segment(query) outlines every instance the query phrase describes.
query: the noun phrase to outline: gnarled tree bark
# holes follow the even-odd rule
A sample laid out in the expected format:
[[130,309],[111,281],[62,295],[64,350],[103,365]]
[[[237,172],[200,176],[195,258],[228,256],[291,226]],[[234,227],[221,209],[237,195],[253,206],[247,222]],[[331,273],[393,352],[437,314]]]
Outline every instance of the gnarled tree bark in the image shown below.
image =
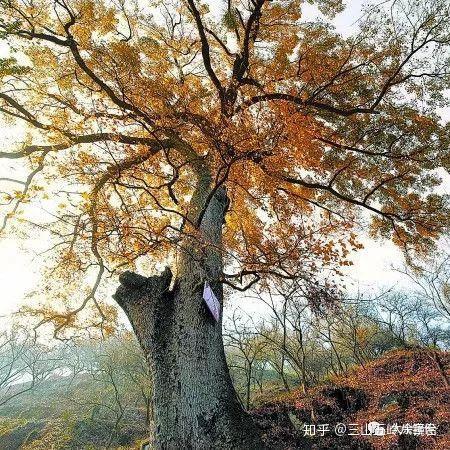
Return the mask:
[[154,387],[154,415],[151,433],[151,447],[158,449],[263,449],[259,431],[240,405],[233,387],[226,362],[222,337],[222,316],[217,323],[205,307],[202,297],[204,281],[208,281],[222,304],[223,290],[220,281],[222,274],[222,254],[221,249],[222,227],[227,205],[225,189],[219,189],[211,199],[204,212],[197,237],[185,241],[177,263],[175,279],[169,267],[160,275],[147,278],[127,271],[120,278],[121,284],[114,297],[127,315],[145,353],[152,372]]

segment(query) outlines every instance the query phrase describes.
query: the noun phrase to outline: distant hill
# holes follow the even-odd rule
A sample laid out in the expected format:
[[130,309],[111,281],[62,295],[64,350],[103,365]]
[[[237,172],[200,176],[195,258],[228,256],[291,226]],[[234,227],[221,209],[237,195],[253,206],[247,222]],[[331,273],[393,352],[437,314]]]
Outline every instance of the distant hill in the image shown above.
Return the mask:
[[[450,392],[448,384],[450,364],[450,354],[428,350],[394,351],[379,359],[340,376],[330,379],[327,383],[312,389],[305,394],[298,390],[269,399],[261,399],[261,405],[251,413],[264,430],[267,444],[274,449],[332,449],[379,450],[404,449],[443,450],[450,449]],[[365,431],[366,423],[379,422],[378,433],[385,431],[392,433],[382,436],[366,435],[355,435]],[[341,426],[337,430],[345,435],[339,438],[335,433],[336,424],[344,424],[347,428],[344,433]],[[375,425],[369,425],[368,432],[375,430]],[[435,437],[433,425],[437,426]]]

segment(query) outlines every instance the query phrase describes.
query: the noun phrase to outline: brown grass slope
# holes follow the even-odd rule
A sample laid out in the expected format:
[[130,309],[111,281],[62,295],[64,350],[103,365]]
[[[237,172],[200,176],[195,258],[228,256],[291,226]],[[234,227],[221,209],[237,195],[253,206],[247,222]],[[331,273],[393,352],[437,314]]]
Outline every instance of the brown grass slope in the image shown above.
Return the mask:
[[[273,449],[372,449],[376,450],[399,449],[450,450],[450,391],[449,386],[450,364],[450,353],[423,349],[394,351],[362,367],[356,368],[339,377],[334,377],[327,383],[309,390],[306,395],[299,391],[281,394],[274,398],[265,401],[252,413],[254,417],[264,429],[267,444]],[[393,434],[382,436],[335,436],[334,427],[337,423],[357,424],[364,429],[364,425],[374,421],[384,424],[437,424],[437,436],[421,434]],[[312,437],[304,436],[303,424],[329,424],[330,432],[326,432],[323,437],[317,435]]]

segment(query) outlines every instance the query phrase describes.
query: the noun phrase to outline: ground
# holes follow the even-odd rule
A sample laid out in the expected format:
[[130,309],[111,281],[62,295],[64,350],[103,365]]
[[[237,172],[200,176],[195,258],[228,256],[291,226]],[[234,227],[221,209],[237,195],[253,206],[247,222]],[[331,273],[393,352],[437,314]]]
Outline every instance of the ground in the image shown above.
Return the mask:
[[[363,367],[356,368],[341,376],[328,379],[321,385],[308,390],[306,395],[299,390],[289,392],[267,393],[258,398],[258,406],[250,413],[263,430],[265,441],[270,449],[334,449],[379,450],[404,449],[442,450],[450,448],[450,390],[447,385],[450,372],[450,353],[418,349],[391,352]],[[110,423],[95,423],[76,414],[70,415],[63,409],[65,396],[61,393],[67,387],[63,380],[52,380],[48,385],[35,392],[17,398],[16,402],[0,409],[0,450],[28,449],[33,450],[47,449],[50,441],[55,449],[105,448],[100,445],[102,434],[107,434]],[[407,433],[384,436],[335,436],[334,427],[339,423],[364,425],[374,421],[384,424],[405,426],[407,431],[408,424],[437,424],[437,436],[421,434],[421,429],[416,427],[416,435]],[[142,411],[132,409],[125,420],[115,444],[111,448],[136,449],[140,439],[146,437]],[[304,436],[304,424],[316,426],[316,436]],[[72,393],[79,389],[87,389],[86,380],[80,379],[74,386]],[[319,424],[329,425],[330,431],[319,437]],[[79,442],[85,442],[81,448]]]
[[[416,449],[441,450],[450,448],[450,391],[447,385],[450,365],[450,354],[416,349],[392,352],[373,362],[348,372],[342,376],[332,378],[322,385],[308,391],[306,395],[299,391],[281,394],[275,398],[263,400],[261,405],[251,413],[264,429],[267,444],[273,448],[284,449],[304,448],[317,449],[372,449],[377,450],[398,449],[411,450]],[[349,436],[337,437],[334,432],[335,424],[357,424],[364,429],[365,424],[375,421],[383,425],[400,425],[399,433],[382,436]],[[316,429],[316,436],[305,436],[305,425],[315,425]],[[329,425],[330,431],[324,433],[323,437],[319,435],[319,424]],[[427,424],[437,424],[437,436],[426,435],[425,431],[432,435],[433,427]],[[420,425],[416,425],[409,435],[409,424],[425,424],[423,431]],[[352,433],[356,434],[355,425],[352,425]],[[405,430],[404,434],[399,434],[401,430]]]

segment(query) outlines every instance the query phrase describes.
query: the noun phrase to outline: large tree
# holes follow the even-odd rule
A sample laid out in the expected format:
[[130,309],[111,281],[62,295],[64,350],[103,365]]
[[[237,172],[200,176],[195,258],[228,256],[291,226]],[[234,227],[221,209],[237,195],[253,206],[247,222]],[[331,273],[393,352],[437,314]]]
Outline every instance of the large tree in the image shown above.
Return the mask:
[[[44,228],[52,235],[53,258],[45,258],[49,269],[43,288],[52,302],[34,311],[60,336],[76,327],[106,326],[112,313],[98,297],[103,278],[122,272],[115,299],[127,314],[151,367],[154,385],[154,445],[158,448],[262,448],[259,433],[240,406],[230,381],[223,350],[221,320],[215,321],[202,303],[202,290],[206,280],[222,304],[224,284],[241,289],[279,277],[304,279],[305,293],[317,308],[332,295],[333,285],[328,274],[339,269],[356,243],[354,229],[366,220],[373,235],[394,239],[411,261],[427,251],[448,225],[447,198],[438,187],[449,164],[448,127],[440,121],[435,109],[449,104],[445,96],[449,83],[449,3],[444,0],[390,0],[367,10],[353,35],[344,38],[332,28],[332,17],[343,9],[340,0],[311,0],[318,12],[316,21],[302,20],[303,0],[230,0],[207,5],[196,0],[164,1],[84,0],[1,0],[0,34],[10,52],[1,62],[0,113],[27,130],[16,149],[5,148],[0,157],[29,172],[20,179],[6,173],[1,180],[5,213],[2,231],[15,221],[25,229]],[[86,293],[81,280],[94,280]],[[137,267],[149,277],[130,272]],[[37,207],[49,212],[36,214]]]

